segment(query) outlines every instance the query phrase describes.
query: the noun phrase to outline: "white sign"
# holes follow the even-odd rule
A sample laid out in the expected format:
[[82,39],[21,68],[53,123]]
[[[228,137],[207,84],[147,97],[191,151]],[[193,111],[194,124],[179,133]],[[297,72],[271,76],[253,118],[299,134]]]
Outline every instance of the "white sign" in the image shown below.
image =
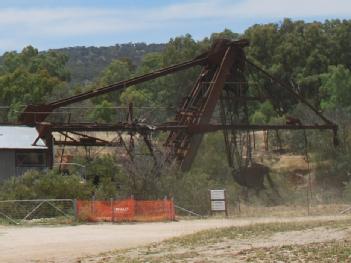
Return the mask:
[[211,211],[222,211],[226,212],[226,216],[227,214],[226,199],[225,190],[210,190]]
[[226,210],[225,201],[211,201],[211,210],[214,211],[224,211]]
[[210,194],[211,200],[225,200],[225,191],[223,190],[210,190]]

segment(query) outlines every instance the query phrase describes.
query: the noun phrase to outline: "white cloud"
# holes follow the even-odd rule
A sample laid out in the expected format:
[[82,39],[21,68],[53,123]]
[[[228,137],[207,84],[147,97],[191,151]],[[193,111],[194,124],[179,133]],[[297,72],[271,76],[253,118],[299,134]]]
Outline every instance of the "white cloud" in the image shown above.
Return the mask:
[[276,0],[249,0],[236,2],[223,0],[214,0],[210,1],[190,1],[187,3],[162,6],[157,8],[126,10],[117,9],[91,8],[73,8],[17,9],[4,9],[0,10],[0,27],[13,26],[20,28],[26,28],[31,31],[26,33],[65,34],[89,34],[103,32],[121,32],[140,28],[144,28],[169,21],[194,20],[212,18],[218,18],[231,19],[259,17],[268,18],[293,17],[332,16],[351,16],[351,1],[349,0]]
[[283,17],[301,18],[316,17],[330,17],[351,18],[351,0],[251,0],[232,1],[228,0],[192,0],[185,3],[166,5],[150,8],[141,7],[133,9],[80,7],[44,8],[32,8],[26,9],[16,8],[0,9],[0,38],[1,46],[8,46],[13,42],[18,49],[18,43],[29,42],[25,40],[52,38],[82,37],[130,32],[141,32],[157,28],[166,30],[170,24],[174,25],[188,23],[201,27],[203,22],[211,19],[223,21],[223,28],[243,19],[267,18],[276,21]]
[[346,16],[350,17],[351,13],[351,0],[282,0],[247,0],[237,5],[233,5],[232,8],[236,10],[238,15],[245,16],[245,14],[250,15],[272,18],[277,17],[305,17],[328,16],[339,17]]

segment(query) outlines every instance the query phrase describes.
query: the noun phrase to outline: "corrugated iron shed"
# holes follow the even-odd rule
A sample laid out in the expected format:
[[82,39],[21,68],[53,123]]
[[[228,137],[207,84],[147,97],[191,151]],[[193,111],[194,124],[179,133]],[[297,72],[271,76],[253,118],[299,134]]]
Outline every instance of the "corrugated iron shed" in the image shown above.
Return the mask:
[[38,136],[38,132],[34,127],[20,126],[0,126],[0,149],[48,149],[43,141],[44,140],[39,139],[35,147],[32,145]]

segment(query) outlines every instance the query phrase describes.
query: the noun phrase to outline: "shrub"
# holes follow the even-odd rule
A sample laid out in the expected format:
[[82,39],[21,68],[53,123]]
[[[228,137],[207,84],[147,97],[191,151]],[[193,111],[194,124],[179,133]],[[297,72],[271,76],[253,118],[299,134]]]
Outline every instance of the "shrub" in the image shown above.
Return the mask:
[[54,170],[48,172],[30,171],[26,172],[22,177],[12,177],[5,181],[0,186],[0,199],[44,199],[48,198],[53,199],[68,198],[78,198],[83,199],[92,197],[93,188],[91,184],[83,181],[79,176],[75,175],[67,176],[63,176]]

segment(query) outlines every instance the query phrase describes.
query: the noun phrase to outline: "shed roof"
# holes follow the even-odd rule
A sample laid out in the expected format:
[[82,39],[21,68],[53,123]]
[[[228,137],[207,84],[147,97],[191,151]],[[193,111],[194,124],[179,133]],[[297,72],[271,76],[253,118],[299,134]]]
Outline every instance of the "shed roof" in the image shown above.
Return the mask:
[[0,126],[0,149],[48,149],[43,141],[44,140],[39,139],[35,147],[32,145],[38,136],[38,133],[36,129],[37,128],[25,126]]

